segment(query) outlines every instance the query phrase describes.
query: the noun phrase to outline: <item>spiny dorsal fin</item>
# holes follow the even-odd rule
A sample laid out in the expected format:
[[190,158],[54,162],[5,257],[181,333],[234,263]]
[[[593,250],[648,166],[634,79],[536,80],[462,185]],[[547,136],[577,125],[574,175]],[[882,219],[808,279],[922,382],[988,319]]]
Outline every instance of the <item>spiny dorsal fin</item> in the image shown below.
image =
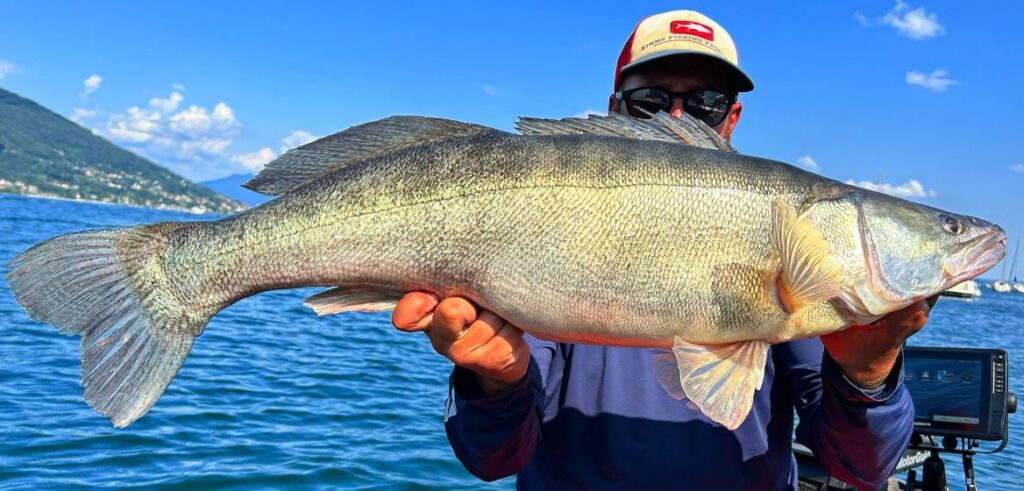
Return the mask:
[[521,117],[516,124],[517,129],[524,135],[544,135],[577,134],[620,137],[647,140],[665,141],[698,147],[733,152],[737,151],[710,127],[685,113],[681,119],[660,111],[649,119],[638,119],[618,114],[600,115],[590,114],[587,119],[577,118],[565,118],[561,120]]
[[242,186],[265,195],[279,195],[324,174],[370,158],[403,148],[441,139],[497,131],[487,127],[445,119],[415,116],[395,116],[352,127],[288,151],[268,164],[258,175]]

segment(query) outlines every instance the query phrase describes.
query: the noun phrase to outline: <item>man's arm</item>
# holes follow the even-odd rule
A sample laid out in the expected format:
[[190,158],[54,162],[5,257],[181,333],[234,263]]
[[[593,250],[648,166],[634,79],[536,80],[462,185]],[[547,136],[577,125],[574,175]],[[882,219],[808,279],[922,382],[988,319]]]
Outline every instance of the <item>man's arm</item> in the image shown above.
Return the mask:
[[772,351],[780,370],[784,370],[792,390],[792,397],[800,418],[796,433],[797,440],[812,449],[821,464],[829,474],[864,489],[878,489],[893,470],[909,441],[913,426],[913,407],[910,395],[902,382],[903,375],[901,347],[904,340],[925,325],[930,305],[923,302],[881,319],[871,326],[847,331],[838,336],[799,340],[775,346]]
[[556,352],[555,344],[530,337],[529,342],[532,355],[527,375],[521,382],[498,393],[489,395],[484,392],[472,372],[459,367],[455,368],[450,379],[450,392],[445,420],[445,428],[450,443],[457,457],[470,472],[481,479],[490,481],[516,474],[525,468],[540,441],[544,402],[544,381],[550,361]]
[[450,381],[450,394],[446,409],[445,428],[451,445],[457,457],[470,472],[481,479],[489,481],[503,478],[521,471],[532,456],[540,437],[540,427],[544,397],[543,383],[555,351],[555,344],[531,338],[529,344],[524,340],[522,331],[507,323],[489,311],[479,311],[469,300],[453,297],[439,301],[435,295],[413,292],[401,300],[394,311],[393,322],[396,328],[406,331],[425,331],[437,352],[450,359],[455,365]]

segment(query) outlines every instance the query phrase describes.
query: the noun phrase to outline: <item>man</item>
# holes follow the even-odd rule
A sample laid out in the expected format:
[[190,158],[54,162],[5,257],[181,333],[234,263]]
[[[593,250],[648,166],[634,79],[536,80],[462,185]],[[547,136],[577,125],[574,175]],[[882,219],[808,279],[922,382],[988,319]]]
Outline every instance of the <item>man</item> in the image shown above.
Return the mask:
[[[913,416],[910,397],[902,383],[901,343],[925,324],[930,306],[926,302],[890,315],[869,326],[854,328],[817,339],[804,339],[771,347],[762,388],[756,393],[752,412],[736,431],[728,431],[682,401],[675,400],[656,382],[651,360],[654,350],[553,343],[533,338],[463,298],[439,299],[431,293],[415,292],[404,297],[393,313],[393,324],[403,331],[426,331],[435,350],[455,363],[445,426],[455,454],[473,474],[487,481],[518,473],[517,487],[528,489],[796,489],[796,465],[792,455],[793,407],[801,417],[796,438],[811,448],[831,474],[863,488],[878,488],[893,468],[909,439]],[[645,111],[665,110],[678,117],[684,111],[704,121],[729,140],[743,112],[736,93],[753,89],[753,82],[740,70],[733,40],[717,23],[693,11],[674,11],[647,18],[638,25],[619,58],[609,110],[644,118]]]

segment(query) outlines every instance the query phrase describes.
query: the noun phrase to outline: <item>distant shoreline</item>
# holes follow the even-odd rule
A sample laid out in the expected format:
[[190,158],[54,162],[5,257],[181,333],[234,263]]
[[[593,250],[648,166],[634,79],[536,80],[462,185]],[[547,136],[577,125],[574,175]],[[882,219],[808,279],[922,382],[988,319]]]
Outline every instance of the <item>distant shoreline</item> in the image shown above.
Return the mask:
[[0,192],[0,197],[19,197],[35,199],[57,200],[62,201],[86,203],[115,206],[121,206],[141,209],[182,212],[195,215],[226,214],[218,212],[198,212],[185,208],[165,207],[149,206],[134,204],[118,203],[114,202],[75,198],[45,195],[27,194]]

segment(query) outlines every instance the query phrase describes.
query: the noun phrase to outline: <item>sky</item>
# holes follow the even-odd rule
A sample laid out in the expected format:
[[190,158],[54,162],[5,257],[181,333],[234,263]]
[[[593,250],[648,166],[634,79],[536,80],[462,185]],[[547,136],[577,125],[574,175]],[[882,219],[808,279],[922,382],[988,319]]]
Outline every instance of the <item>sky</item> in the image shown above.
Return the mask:
[[517,116],[562,117],[606,109],[616,57],[634,25],[645,16],[683,7],[700,11],[724,26],[736,41],[742,67],[755,80],[756,90],[740,97],[745,109],[732,143],[743,153],[794,163],[833,179],[861,184],[955,212],[981,216],[1005,227],[1013,245],[1024,229],[1024,128],[1019,115],[1024,111],[1023,2],[810,1],[785,3],[700,1],[680,2],[257,2],[0,2],[0,87],[28,97],[119,144],[195,181],[257,171],[265,162],[289,148],[357,124],[396,114],[416,114],[451,118],[511,130]]

